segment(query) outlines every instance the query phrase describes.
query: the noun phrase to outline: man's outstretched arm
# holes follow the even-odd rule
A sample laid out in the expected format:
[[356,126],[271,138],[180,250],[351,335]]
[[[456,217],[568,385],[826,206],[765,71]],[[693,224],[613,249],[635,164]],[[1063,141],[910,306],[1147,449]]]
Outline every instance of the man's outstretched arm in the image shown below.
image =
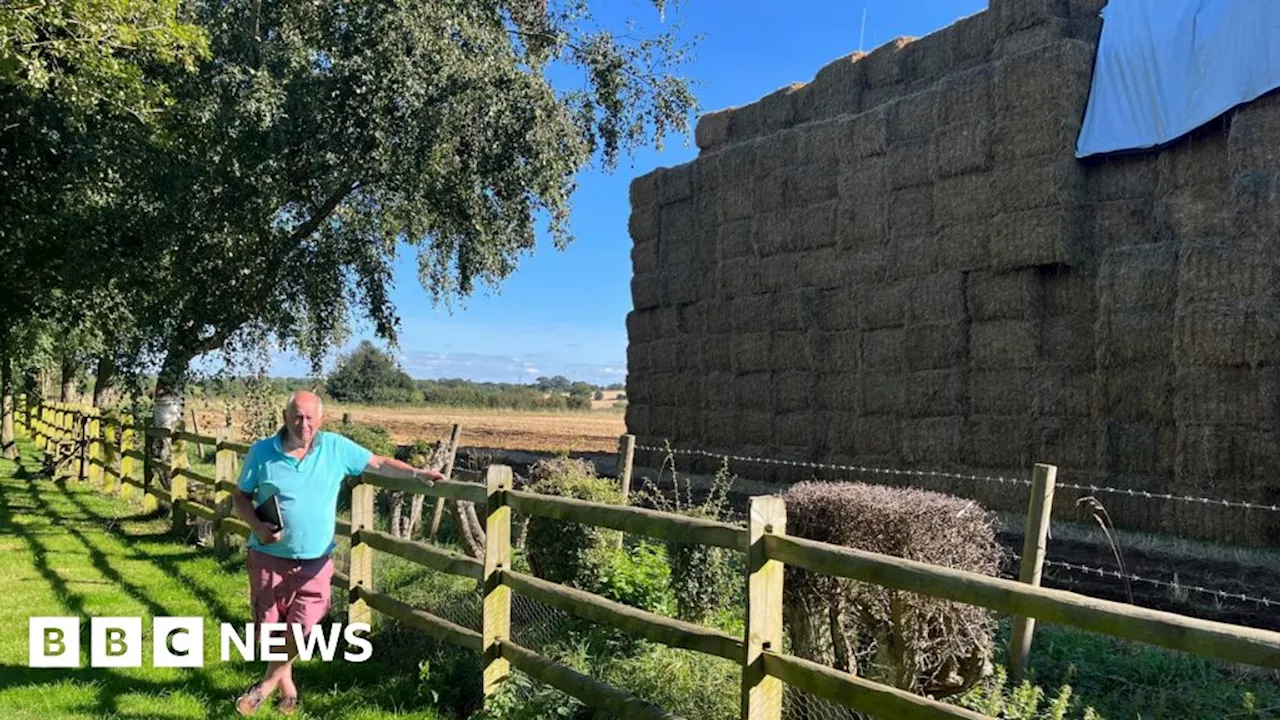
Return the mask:
[[437,481],[447,479],[442,473],[434,470],[416,468],[409,464],[394,458],[375,454],[370,459],[365,469],[366,472],[391,478],[402,479],[418,480],[430,486]]

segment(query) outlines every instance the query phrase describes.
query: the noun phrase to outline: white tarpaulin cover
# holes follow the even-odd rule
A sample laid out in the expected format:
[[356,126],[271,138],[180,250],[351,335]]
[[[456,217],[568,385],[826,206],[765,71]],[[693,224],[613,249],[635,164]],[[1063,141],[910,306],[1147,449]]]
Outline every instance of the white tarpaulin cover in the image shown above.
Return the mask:
[[1280,86],[1280,0],[1110,0],[1103,12],[1103,25],[1084,124],[1077,144],[1076,157],[1123,150],[1149,148],[1171,141],[1236,106]]

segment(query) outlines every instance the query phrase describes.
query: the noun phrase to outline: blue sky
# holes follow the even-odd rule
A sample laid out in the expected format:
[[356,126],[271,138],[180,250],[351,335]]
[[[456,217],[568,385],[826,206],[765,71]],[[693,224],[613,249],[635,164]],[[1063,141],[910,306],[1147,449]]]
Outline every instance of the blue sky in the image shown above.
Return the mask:
[[[403,321],[398,355],[407,373],[417,378],[461,377],[484,381],[529,382],[539,375],[562,375],[601,384],[625,381],[626,316],[630,308],[629,181],[657,167],[677,165],[697,157],[692,137],[671,137],[661,153],[649,148],[623,160],[612,175],[593,170],[582,174],[572,204],[571,227],[577,240],[565,252],[545,241],[496,292],[481,291],[451,312],[435,308],[416,280],[416,261],[408,252],[397,262],[393,297]],[[686,0],[667,10],[665,23],[678,25],[685,38],[701,37],[683,74],[696,82],[695,93],[704,112],[750,103],[791,82],[808,82],[825,63],[858,50],[864,7],[867,13],[863,49],[870,50],[898,36],[921,36],[986,8],[986,0],[799,0],[779,1]],[[592,3],[599,23],[616,30],[633,18],[640,29],[658,27],[659,19],[650,0],[596,0]],[[307,375],[307,363],[287,353],[273,356],[272,375]],[[351,345],[373,335],[368,328],[359,327]]]

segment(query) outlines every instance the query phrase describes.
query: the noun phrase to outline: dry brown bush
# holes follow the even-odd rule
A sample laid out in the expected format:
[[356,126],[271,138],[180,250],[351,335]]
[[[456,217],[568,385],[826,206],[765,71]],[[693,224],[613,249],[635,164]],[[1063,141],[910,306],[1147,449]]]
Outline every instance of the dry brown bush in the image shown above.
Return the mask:
[[[963,691],[977,681],[987,669],[996,625],[990,613],[981,608],[787,567],[785,585],[787,630],[794,654],[913,692],[940,697]],[[786,493],[788,534],[795,536],[992,576],[998,573],[1002,550],[995,537],[995,516],[971,501],[929,491],[852,483],[809,482],[797,484]]]

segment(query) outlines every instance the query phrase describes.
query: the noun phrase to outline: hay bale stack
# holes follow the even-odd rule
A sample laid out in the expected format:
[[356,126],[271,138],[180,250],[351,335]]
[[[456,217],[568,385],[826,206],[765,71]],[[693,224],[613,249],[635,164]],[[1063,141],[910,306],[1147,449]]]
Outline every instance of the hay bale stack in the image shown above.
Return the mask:
[[[993,648],[994,621],[983,609],[787,568],[785,618],[792,649],[798,655],[907,690],[941,697],[959,692],[978,680]],[[1002,558],[994,530],[994,518],[969,501],[926,491],[849,483],[801,483],[787,491],[788,534],[863,550],[995,576]]]

